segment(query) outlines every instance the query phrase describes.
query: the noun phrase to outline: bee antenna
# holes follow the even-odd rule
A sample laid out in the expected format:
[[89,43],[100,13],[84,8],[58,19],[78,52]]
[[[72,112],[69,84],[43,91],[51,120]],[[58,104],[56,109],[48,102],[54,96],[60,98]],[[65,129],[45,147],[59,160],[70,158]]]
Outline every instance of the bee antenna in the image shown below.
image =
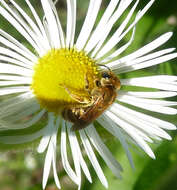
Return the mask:
[[97,64],[98,66],[102,66],[106,68],[111,72],[111,69],[107,66],[103,64]]

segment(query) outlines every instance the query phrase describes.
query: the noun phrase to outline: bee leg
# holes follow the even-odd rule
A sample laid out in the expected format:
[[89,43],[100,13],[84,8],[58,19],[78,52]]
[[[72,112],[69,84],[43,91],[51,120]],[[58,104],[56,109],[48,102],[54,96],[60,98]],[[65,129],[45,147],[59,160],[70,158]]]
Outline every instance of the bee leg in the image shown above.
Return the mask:
[[90,85],[89,81],[88,77],[89,79],[88,74],[89,73],[86,73],[85,78],[85,89],[90,96],[92,97],[92,96],[91,92],[92,94],[92,90],[90,89]]
[[82,97],[79,95],[72,93],[68,87],[64,85],[59,85],[63,87],[73,100],[74,100],[82,104],[86,104],[90,103],[90,100],[86,99],[88,98]]
[[79,128],[77,124],[73,124],[71,129],[73,130],[71,131],[76,131],[81,129],[80,126]]
[[89,93],[89,85],[88,74],[86,74],[85,77],[85,88]]
[[87,115],[90,115],[97,106],[97,105],[101,103],[98,102],[102,101],[103,96],[102,98],[102,96],[97,96],[97,98],[96,99],[92,99],[91,103],[89,104],[92,104],[88,106],[87,109],[83,110],[85,111],[81,113],[83,114],[80,114],[79,118],[80,120],[85,119],[89,116]]
[[84,123],[83,124],[83,125],[76,123],[78,124],[73,124],[72,127],[72,131],[76,131],[86,128],[88,125]]

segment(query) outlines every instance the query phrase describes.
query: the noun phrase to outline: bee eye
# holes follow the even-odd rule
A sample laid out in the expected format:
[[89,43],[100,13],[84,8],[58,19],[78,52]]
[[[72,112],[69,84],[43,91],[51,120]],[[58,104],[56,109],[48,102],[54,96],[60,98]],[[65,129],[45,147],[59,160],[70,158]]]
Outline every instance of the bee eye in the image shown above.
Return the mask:
[[95,83],[98,88],[101,84],[99,80],[96,80]]
[[111,76],[107,73],[109,72],[103,72],[102,75],[103,78],[110,78]]

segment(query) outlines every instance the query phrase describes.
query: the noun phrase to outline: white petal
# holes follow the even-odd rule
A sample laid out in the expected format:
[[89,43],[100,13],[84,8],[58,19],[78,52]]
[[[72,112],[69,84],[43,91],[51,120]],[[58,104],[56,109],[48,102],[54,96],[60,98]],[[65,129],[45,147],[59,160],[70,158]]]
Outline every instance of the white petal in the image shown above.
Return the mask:
[[27,86],[28,87],[12,87],[2,88],[0,91],[0,96],[13,94],[25,92],[29,92],[30,90],[31,89]]
[[166,91],[149,92],[142,92],[128,91],[124,91],[120,90],[119,93],[119,95],[123,95],[125,94],[136,97],[145,98],[166,98],[170,97],[177,96],[177,93],[176,92]]
[[21,103],[23,101],[31,98],[35,96],[30,92],[26,92],[28,93],[19,94],[21,95],[14,96],[10,98],[8,98],[1,102],[0,105],[1,109],[5,108],[6,110],[7,106],[11,106],[13,104],[17,103]]
[[57,134],[60,121],[60,117],[58,117],[55,125],[53,133],[54,133],[52,137],[51,136],[51,141],[53,145],[53,157],[52,161],[53,169],[54,178],[56,186],[60,189],[61,187],[57,173],[56,162],[56,152],[57,146],[56,148],[57,142]]
[[28,120],[31,116],[36,114],[41,109],[40,106],[41,105],[36,104],[38,105],[32,105],[28,108],[27,109],[23,109],[23,111],[15,114],[16,115],[8,116],[10,122],[11,121],[13,123],[17,122],[21,122],[25,117],[25,119],[28,118]]
[[[16,52],[13,50],[8,49],[3,47],[0,47],[0,54],[5,55],[18,60],[25,64],[26,66],[30,66],[34,64],[33,63],[21,55],[17,52]],[[31,67],[30,67],[31,69],[33,68]]]
[[[135,29],[136,29],[134,26],[133,30],[130,40],[124,45],[116,50],[109,56],[104,59],[103,58],[103,62],[106,62],[111,60],[112,59],[113,59],[118,56],[123,52],[130,46],[134,39],[135,33]],[[116,66],[116,69],[117,67],[119,64],[119,62],[118,64],[116,60],[116,65],[114,61],[109,63],[106,65],[110,68],[112,69],[110,70],[114,70],[113,67],[114,66]]]
[[122,0],[119,4],[117,9],[109,20],[109,22],[107,22],[106,26],[103,28],[102,29],[101,35],[98,37],[99,41],[99,42],[96,46],[92,54],[92,57],[94,57],[98,51],[102,46],[109,34],[115,22],[117,22],[117,21],[121,16],[129,5],[131,4],[132,0]]
[[[20,111],[21,108],[31,107],[30,106],[35,104],[38,105],[37,101],[33,94],[29,93],[25,93],[27,94],[23,94],[23,98],[22,95],[20,99],[19,96],[17,99],[18,101],[8,104],[5,104],[9,101],[4,102],[3,101],[1,105],[5,105],[2,107],[1,106],[0,114],[2,117],[0,117],[0,118],[9,116],[5,114],[9,114],[9,115],[14,113]],[[15,99],[15,97],[11,99],[10,100],[10,101]]]
[[157,136],[171,140],[171,137],[166,132],[156,125],[152,123],[143,120],[143,119],[133,116],[135,115],[128,114],[124,111],[120,105],[115,103],[110,109],[110,110],[123,120],[126,121],[139,130],[139,129],[144,132],[149,136],[154,138],[155,137]]
[[34,141],[35,140],[43,135],[43,132],[45,128],[40,129],[42,130],[37,130],[39,131],[32,133],[34,134],[24,135],[8,136],[1,136],[0,138],[0,142],[6,144],[21,144]]
[[90,52],[92,49],[98,42],[100,38],[100,34],[102,33],[102,29],[105,28],[107,23],[114,11],[119,1],[120,0],[111,0],[108,6],[104,12],[104,13],[100,21],[96,27],[96,28],[90,38],[85,48],[86,53],[87,52]]
[[67,0],[67,28],[66,43],[66,47],[73,47],[74,41],[75,32],[76,22],[76,0]]
[[59,33],[59,35],[61,46],[63,49],[65,46],[65,39],[62,28],[59,18],[58,13],[56,9],[56,7],[54,3],[50,0],[49,1],[49,3],[51,7],[54,14],[56,20]]
[[[15,27],[13,28],[16,28],[26,39],[34,48],[36,51],[40,53],[40,51],[41,51],[37,45],[34,41],[36,38],[35,36],[31,37],[32,33],[31,29],[23,22],[19,16],[15,14],[15,11],[13,11],[7,6],[8,5],[4,3],[4,1],[1,0],[1,2],[3,2],[3,4],[6,8],[7,10],[8,8],[8,11],[4,9],[1,5],[0,8],[0,13],[8,22],[9,20],[9,23]],[[10,11],[11,13],[11,14],[9,13]],[[28,33],[29,31],[30,33],[30,34]]]
[[80,181],[75,173],[71,167],[68,160],[67,156],[66,141],[66,128],[64,120],[62,123],[61,139],[61,155],[63,166],[65,170],[69,176],[76,184],[80,185]]
[[157,100],[142,98],[130,96],[125,93],[126,94],[119,94],[117,98],[119,101],[130,102],[142,103],[147,104],[154,106],[154,105],[169,106],[173,106],[177,105],[177,102],[173,101]]
[[14,38],[10,35],[4,31],[0,29],[0,35],[1,35],[8,40],[13,43],[20,48],[23,49],[24,53],[25,51],[27,55],[28,53],[28,59],[30,59],[33,63],[37,61],[37,57],[28,49],[22,44],[19,42]]
[[90,140],[94,146],[106,163],[107,165],[112,171],[116,177],[121,178],[120,172],[122,171],[122,167],[120,165],[114,158],[112,154],[102,141],[100,137],[95,129],[93,125],[91,126],[93,127],[87,127],[85,130]]
[[[32,65],[32,62],[28,59],[30,58],[30,54],[25,52],[24,50],[14,44],[8,40],[1,36],[0,37],[0,42],[6,46],[10,49],[15,52],[19,52],[17,53],[15,53],[13,54],[17,56],[15,57],[12,55],[10,55],[14,57],[12,58],[16,58],[16,57],[25,63],[24,65],[26,66],[27,65]],[[2,50],[5,48],[1,48],[2,53],[2,55],[4,51]],[[21,58],[18,58],[19,57]]]
[[23,63],[21,59],[20,61],[16,59],[13,57],[13,58],[6,55],[4,56],[5,55],[0,55],[0,62],[5,63],[9,63],[17,65],[28,69],[32,69],[32,66],[27,64],[26,60],[25,63],[24,61]]
[[142,137],[138,135],[132,126],[126,122],[125,122],[116,116],[112,113],[108,111],[106,111],[106,115],[111,119],[124,130],[127,134],[131,136],[136,143],[147,153],[150,157],[155,158],[155,156],[151,149],[143,139]]
[[108,184],[103,172],[97,160],[93,150],[87,137],[84,130],[81,130],[79,131],[82,142],[87,154],[90,161],[95,170],[95,173],[96,171],[98,177],[103,185],[107,188],[108,188]]
[[104,114],[103,116],[98,119],[98,122],[107,130],[114,136],[119,139],[119,140],[123,147],[125,151],[131,166],[134,170],[135,167],[133,161],[132,156],[129,150],[129,146],[124,136],[119,128],[120,127],[117,127],[115,123],[111,120]]
[[53,114],[49,113],[48,116],[48,123],[46,127],[45,128],[43,136],[38,147],[38,150],[37,148],[38,153],[43,153],[46,149],[48,145],[51,138],[51,137],[53,130],[54,122],[54,118]]
[[117,73],[123,73],[133,71],[140,69],[149,67],[155,65],[171,60],[177,57],[177,53],[173,53],[171,54],[167,54],[169,55],[162,56],[158,58],[157,58],[147,61],[133,65],[120,69],[119,69]]
[[3,125],[0,127],[7,129],[22,129],[27,128],[38,122],[42,117],[46,111],[44,110],[41,111],[26,122],[17,124],[8,123],[10,122],[4,120],[0,120],[1,125]]
[[50,49],[50,45],[48,41],[46,33],[43,25],[40,19],[35,10],[31,4],[29,0],[24,1],[26,2],[30,9],[32,13],[39,28],[43,36],[44,40],[46,44],[46,48],[47,46],[49,50]]
[[57,187],[57,188],[61,189],[61,187],[59,179],[57,174],[56,165],[56,154],[53,150],[53,161],[52,159],[53,165],[53,170],[55,183]]
[[131,25],[123,32],[119,38],[119,41],[124,38],[127,33],[134,27],[143,16],[148,10],[154,2],[156,0],[150,0],[146,6],[140,11],[138,13],[135,19]]
[[0,63],[0,68],[1,66],[0,73],[16,74],[28,76],[32,76],[33,72],[33,71],[22,67],[9,64]]
[[44,164],[43,174],[43,178],[42,185],[43,189],[45,189],[48,179],[51,167],[53,156],[53,145],[51,140],[49,144],[49,145],[45,159]]
[[75,169],[79,184],[77,185],[81,186],[81,171],[79,158],[78,154],[77,145],[75,140],[74,133],[75,132],[71,131],[71,123],[68,123],[67,128],[68,132],[68,136],[70,144],[72,155],[74,163]]
[[[2,105],[4,103],[4,106],[2,110],[1,108],[0,116],[1,124],[0,128],[4,128],[6,130],[11,128],[12,129],[25,128],[30,126],[41,118],[45,111],[40,111],[40,109],[38,105],[34,99],[32,98],[25,98],[21,100],[19,99],[13,98],[8,101],[5,102],[11,102],[10,105],[6,104],[3,101]],[[22,117],[24,116],[29,113],[35,114],[32,116],[31,114],[29,118],[26,119]],[[16,100],[18,101],[16,102],[12,102]],[[25,95],[27,97],[28,97],[28,93],[27,96]],[[25,111],[20,111],[23,110]],[[40,112],[37,112],[38,111]]]
[[23,80],[27,82],[28,80],[28,82],[33,80],[29,77],[20,76],[14,75],[9,75],[3,74],[5,75],[1,74],[0,76],[0,80],[15,81],[23,81]]
[[83,49],[89,37],[95,23],[95,22],[98,12],[99,11],[102,0],[90,0],[90,2],[87,14],[83,25],[78,38],[76,44],[76,48],[79,50]]
[[46,51],[48,48],[48,43],[46,46],[46,41],[44,37],[43,39],[43,36],[40,31],[39,29],[33,21],[19,5],[12,0],[10,0],[10,1],[19,12],[24,18],[27,23],[26,23],[31,29],[32,27],[32,33],[34,30],[34,36],[36,36],[36,43],[40,44],[40,46],[44,48]]
[[[151,104],[149,104],[138,102],[133,102],[130,100],[119,97],[118,97],[117,101],[118,99],[121,103],[122,102],[138,107],[139,107],[143,109],[144,109],[155,112],[166,114],[173,115],[177,114],[177,110],[176,109],[164,106],[155,104],[153,106],[153,102],[154,101],[149,100],[149,102],[152,102]],[[134,99],[136,99],[135,97]]]
[[151,53],[147,55],[140,57],[130,61],[128,61],[124,63],[119,62],[119,59],[118,61],[114,61],[110,63],[109,63],[108,67],[109,65],[113,70],[118,69],[118,73],[119,71],[119,69],[126,69],[126,67],[134,65],[144,63],[142,62],[148,61],[161,56],[172,52],[176,49],[174,48],[170,48],[162,50],[161,50],[154,53]]
[[127,115],[131,115],[136,118],[144,121],[150,123],[149,125],[154,125],[154,124],[161,128],[167,129],[170,130],[175,130],[176,128],[176,126],[171,123],[170,123],[166,121],[161,120],[157,118],[150,116],[146,114],[141,113],[134,110],[128,108],[119,104],[113,104],[119,107],[119,109],[120,109],[126,113]]
[[134,12],[139,2],[139,0],[136,1],[136,2],[129,12],[126,18],[125,19],[118,28],[112,36],[100,51],[97,55],[96,58],[98,59],[108,52],[121,40],[120,36],[124,30],[132,16],[132,15]]
[[52,47],[55,48],[60,48],[61,44],[60,43],[59,35],[57,34],[59,34],[58,25],[57,21],[52,9],[51,4],[52,2],[49,0],[42,0],[41,3],[44,11],[45,17],[47,21],[49,34],[50,34],[51,41],[52,43]]
[[19,86],[30,85],[29,83],[26,83],[26,81],[0,81],[0,85],[1,87],[8,86],[13,86],[11,85],[15,86]]
[[83,171],[85,174],[90,183],[92,183],[92,179],[91,178],[90,173],[86,164],[83,158],[79,144],[75,133],[70,130],[71,134],[72,132],[72,136],[74,143],[74,145],[77,150],[77,155],[79,159],[80,164],[83,170]]
[[177,80],[177,78],[176,76],[160,75],[155,75],[157,76],[143,77],[127,79],[121,79],[121,83],[122,85],[135,86],[145,87],[158,89],[162,90],[171,91],[177,91],[177,86],[175,82],[173,81]]
[[51,130],[51,137],[48,148],[45,160],[43,175],[43,189],[45,189],[48,179],[51,167],[51,163],[53,167],[54,177],[57,187],[60,188],[60,185],[56,169],[56,151],[57,133],[59,125],[60,119],[58,116],[57,120],[55,125],[53,121],[54,117],[54,114],[52,113],[50,113],[49,116],[50,121],[49,122]]
[[162,35],[153,41],[143,47],[132,53],[120,59],[119,58],[119,62],[127,62],[135,59],[152,51],[163,44],[167,42],[171,37],[173,33],[171,32],[167,32],[169,33],[166,33]]

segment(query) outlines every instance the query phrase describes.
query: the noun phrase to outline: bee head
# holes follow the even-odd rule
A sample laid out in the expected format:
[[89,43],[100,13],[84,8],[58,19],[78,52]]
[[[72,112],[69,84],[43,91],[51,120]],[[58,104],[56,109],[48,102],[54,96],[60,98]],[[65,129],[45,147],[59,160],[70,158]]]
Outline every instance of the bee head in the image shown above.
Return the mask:
[[100,86],[105,87],[111,87],[118,90],[119,88],[120,90],[120,81],[118,77],[111,71],[110,70],[108,71],[102,71],[101,73]]

